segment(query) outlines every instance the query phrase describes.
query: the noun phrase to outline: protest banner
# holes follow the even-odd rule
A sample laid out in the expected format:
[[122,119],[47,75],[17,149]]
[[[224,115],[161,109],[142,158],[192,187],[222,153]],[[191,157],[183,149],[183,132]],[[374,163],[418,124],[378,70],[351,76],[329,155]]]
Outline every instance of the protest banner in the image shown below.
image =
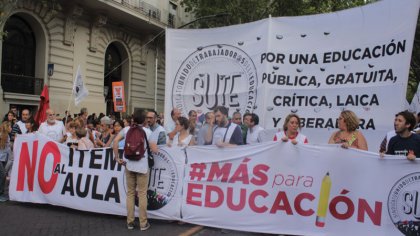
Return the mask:
[[205,148],[194,147],[186,149],[189,163],[184,181],[184,203],[182,209],[184,221],[196,224],[246,231],[278,234],[309,235],[400,235],[400,231],[406,233],[419,224],[416,214],[418,190],[420,183],[419,161],[411,162],[404,157],[389,157],[382,159],[375,153],[351,149],[346,150],[336,145],[294,145],[289,142],[268,142],[262,144],[220,149],[216,147]]
[[[408,161],[404,156],[388,156],[380,159],[379,154],[355,149],[344,149],[336,145],[293,145],[289,142],[267,142],[261,144],[241,146],[233,148],[218,148],[213,146],[178,148],[163,148],[155,157],[155,165],[150,172],[148,199],[148,215],[152,218],[180,220],[190,223],[245,231],[282,234],[313,235],[396,235],[419,232],[420,200],[420,182],[419,161]],[[45,203],[87,211],[120,215],[126,215],[124,168],[113,160],[111,149],[94,149],[87,151],[77,151],[52,141],[40,134],[19,135],[15,142],[14,163],[9,191],[12,200],[24,202]]]
[[270,18],[251,23],[211,29],[167,29],[166,34],[166,70],[165,117],[170,117],[171,108],[179,108],[185,117],[190,110],[196,110],[205,113],[221,105],[228,107],[230,116],[234,111],[257,113],[260,118],[260,124],[267,129],[281,128],[286,116],[291,113],[297,113],[302,119],[303,131],[311,143],[325,143],[333,131],[337,129],[336,120],[342,110],[348,109],[354,111],[361,119],[360,127],[369,141],[369,150],[377,151],[381,140],[392,127],[395,114],[404,109],[408,74],[420,1],[416,0],[389,0],[376,2],[365,6],[332,13],[307,16]]
[[[102,213],[121,215],[126,215],[126,190],[124,168],[113,159],[113,152],[112,148],[85,150],[81,151],[72,149],[66,146],[55,142],[40,134],[30,134],[26,135],[19,135],[14,144],[14,161],[10,186],[10,199],[18,201],[40,203],[46,203],[81,210]],[[155,157],[155,165],[150,171],[148,198],[149,214],[155,218],[163,218],[180,219],[180,193],[182,186],[178,179],[183,173],[185,162],[184,152],[176,149],[171,150],[171,154],[163,148]],[[176,155],[175,158],[169,155]]]

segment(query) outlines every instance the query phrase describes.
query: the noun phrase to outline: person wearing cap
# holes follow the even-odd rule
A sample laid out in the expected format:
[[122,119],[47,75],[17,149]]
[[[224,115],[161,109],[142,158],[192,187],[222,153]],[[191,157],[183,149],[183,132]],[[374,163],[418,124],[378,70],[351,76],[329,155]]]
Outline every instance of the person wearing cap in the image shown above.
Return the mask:
[[110,147],[111,144],[113,139],[112,128],[111,130],[112,120],[107,116],[105,116],[101,118],[100,123],[100,130],[101,134],[100,134],[99,138],[96,139],[96,143],[97,147]]

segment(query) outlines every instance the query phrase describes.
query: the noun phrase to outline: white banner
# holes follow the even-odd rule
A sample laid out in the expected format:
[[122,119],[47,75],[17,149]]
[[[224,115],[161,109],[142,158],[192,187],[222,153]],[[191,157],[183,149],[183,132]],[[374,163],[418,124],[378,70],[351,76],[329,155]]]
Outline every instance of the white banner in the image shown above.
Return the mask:
[[166,30],[166,71],[165,116],[169,118],[172,107],[178,107],[185,117],[190,109],[204,113],[219,105],[228,106],[230,116],[234,111],[253,112],[259,115],[261,124],[267,129],[281,128],[285,117],[290,113],[296,113],[303,118],[303,133],[307,135],[310,143],[327,143],[329,137],[336,128],[336,119],[342,110],[349,109],[355,112],[362,120],[361,128],[368,139],[369,150],[378,151],[380,142],[387,132],[393,128],[394,115],[404,109],[408,74],[415,30],[420,4],[420,0],[387,0],[352,9],[326,14],[296,17],[271,18],[251,23],[220,28],[191,30],[170,29]]
[[311,145],[293,145],[289,143],[270,142],[262,144],[221,149],[216,147],[195,147],[187,149],[187,156],[190,164],[186,170],[184,189],[184,204],[182,210],[184,221],[197,224],[246,231],[278,234],[313,235],[401,235],[400,231],[407,235],[408,231],[419,232],[420,194],[420,182],[419,161],[411,162],[402,157],[389,157],[380,160],[379,154],[351,149],[346,150],[336,145],[315,146]]
[[[409,161],[402,157],[387,157],[380,159],[378,154],[354,149],[344,149],[335,145],[293,145],[289,143],[269,142],[262,144],[220,149],[212,146],[188,147],[185,152],[179,148],[162,148],[155,158],[155,165],[150,173],[148,197],[148,215],[153,218],[180,220],[196,224],[254,232],[306,235],[397,235],[401,232],[420,232],[420,183],[419,160]],[[87,211],[120,215],[126,215],[126,197],[124,168],[113,161],[112,149],[95,149],[88,151],[74,151],[41,135],[19,135],[14,144],[14,163],[9,191],[12,200],[24,202],[45,203]],[[189,164],[185,164],[187,155]]]
[[[14,161],[10,186],[10,198],[17,201],[52,204],[87,211],[120,215],[126,215],[126,191],[124,167],[114,162],[112,149],[93,149],[89,151],[79,151],[71,149],[66,146],[55,142],[40,134],[19,135],[14,144]],[[150,217],[165,219],[180,219],[180,213],[182,182],[178,180],[184,176],[185,156],[184,151],[173,147],[169,153],[166,148],[161,148],[160,152],[155,156],[155,165],[150,171],[148,198],[148,212]]]
[[148,215],[153,218],[175,220],[181,220],[180,212],[181,214],[182,193],[183,181],[185,166],[185,162],[186,162],[184,149],[177,147],[168,148],[161,146],[158,155],[155,155],[155,164],[151,171],[149,179],[148,202]]

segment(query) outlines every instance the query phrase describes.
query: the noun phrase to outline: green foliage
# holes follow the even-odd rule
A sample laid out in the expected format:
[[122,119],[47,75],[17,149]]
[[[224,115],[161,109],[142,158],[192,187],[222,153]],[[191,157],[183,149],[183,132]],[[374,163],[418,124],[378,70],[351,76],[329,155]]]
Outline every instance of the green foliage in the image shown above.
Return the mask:
[[[185,6],[185,11],[194,14],[197,19],[207,16],[223,13],[228,13],[228,15],[223,17],[206,18],[206,20],[198,20],[189,27],[207,28],[224,26],[251,22],[266,18],[270,15],[274,17],[283,16],[297,16],[324,13],[338,11],[371,3],[377,0],[182,0],[181,5]],[[417,87],[420,81],[420,20],[418,19],[415,39],[412,54],[411,64],[407,89],[407,100],[411,101],[417,90]]]
[[181,4],[185,7],[185,11],[193,13],[196,18],[223,13],[228,13],[229,15],[224,19],[215,19],[198,22],[198,27],[201,28],[217,27],[250,22],[266,18],[270,15],[274,17],[281,16],[294,16],[323,13],[336,11],[363,5],[375,1],[373,0],[291,0],[182,0]]
[[408,85],[407,90],[407,101],[411,101],[413,97],[417,90],[417,88],[420,82],[420,18],[418,18],[417,23],[413,48],[410,68]]

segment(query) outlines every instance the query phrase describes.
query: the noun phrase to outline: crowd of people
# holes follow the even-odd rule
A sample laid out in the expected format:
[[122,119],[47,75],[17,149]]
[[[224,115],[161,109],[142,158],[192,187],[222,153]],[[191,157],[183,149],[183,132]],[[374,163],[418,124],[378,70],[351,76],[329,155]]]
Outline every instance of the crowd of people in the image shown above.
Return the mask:
[[[127,229],[134,229],[134,195],[137,187],[139,198],[140,230],[147,230],[150,226],[147,220],[146,210],[147,200],[148,166],[144,158],[139,161],[128,160],[119,156],[119,150],[124,149],[126,135],[132,127],[142,127],[145,133],[152,152],[158,152],[158,145],[175,146],[184,147],[194,145],[214,145],[221,148],[239,145],[259,143],[263,141],[262,136],[264,129],[259,123],[259,116],[254,113],[243,114],[235,112],[229,117],[227,107],[219,106],[212,111],[202,114],[192,110],[188,112],[188,117],[182,116],[180,110],[174,108],[171,112],[171,117],[165,120],[163,114],[159,114],[153,110],[136,110],[132,116],[124,116],[120,119],[102,113],[98,116],[94,113],[89,115],[88,111],[85,107],[72,117],[66,110],[64,118],[58,118],[53,109],[46,110],[47,120],[38,125],[30,111],[26,109],[22,109],[20,119],[17,118],[17,111],[14,107],[6,114],[0,128],[0,201],[7,201],[7,183],[10,179],[11,166],[13,162],[12,145],[17,135],[37,132],[48,137],[53,140],[79,150],[88,150],[94,148],[100,148],[113,147],[115,160],[126,167],[127,191]],[[381,158],[385,154],[406,156],[410,161],[420,156],[420,113],[416,116],[412,113],[405,110],[396,114],[394,122],[394,130],[387,133],[379,148]],[[328,144],[340,144],[342,148],[353,148],[363,150],[368,150],[368,143],[362,132],[358,129],[360,121],[356,114],[349,110],[344,110],[339,115],[337,121],[338,130],[334,132],[328,140]],[[308,137],[301,132],[301,120],[297,114],[293,113],[285,117],[283,126],[272,137],[272,141],[289,142],[295,145],[309,143]]]

